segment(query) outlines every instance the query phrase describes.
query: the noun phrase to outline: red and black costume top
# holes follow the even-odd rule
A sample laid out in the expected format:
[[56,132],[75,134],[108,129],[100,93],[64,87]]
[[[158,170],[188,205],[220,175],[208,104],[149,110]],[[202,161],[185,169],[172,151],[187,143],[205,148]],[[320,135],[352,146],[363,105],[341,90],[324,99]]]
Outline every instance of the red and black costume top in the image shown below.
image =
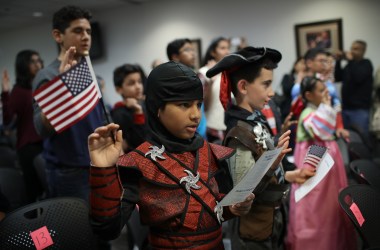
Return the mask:
[[[116,237],[136,205],[138,204],[141,221],[150,227],[149,242],[154,249],[186,249],[190,248],[203,249],[223,249],[221,226],[214,211],[215,206],[232,187],[232,183],[227,164],[225,160],[234,154],[234,150],[229,148],[209,143],[204,141],[203,146],[194,152],[174,153],[165,152],[161,155],[166,159],[157,158],[154,161],[150,155],[144,156],[150,151],[152,144],[145,142],[135,150],[119,158],[118,167],[102,168],[92,167],[90,180],[92,188],[91,196],[92,220],[95,231],[106,239]],[[189,171],[195,176],[199,173],[200,178],[196,184],[200,189],[190,188],[190,194],[186,189],[186,182],[180,183],[181,178],[188,176]],[[222,215],[227,220],[233,216],[227,207]]]

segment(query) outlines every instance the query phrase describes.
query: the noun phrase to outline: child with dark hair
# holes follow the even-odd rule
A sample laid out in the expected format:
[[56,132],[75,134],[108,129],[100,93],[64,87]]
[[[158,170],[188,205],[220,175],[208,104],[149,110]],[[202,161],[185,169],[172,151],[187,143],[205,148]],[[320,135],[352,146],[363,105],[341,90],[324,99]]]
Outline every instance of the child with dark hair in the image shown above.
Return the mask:
[[178,39],[174,40],[167,45],[167,56],[169,60],[173,60],[174,61],[179,62],[189,67],[194,68],[195,62],[195,51],[190,40],[191,39],[183,38],[182,39]]
[[336,128],[336,119],[337,111],[331,106],[331,102],[327,87],[322,80],[314,77],[305,77],[301,83],[301,94],[305,104],[305,108],[301,113],[298,124],[295,151],[294,156],[296,165],[298,169],[310,168],[312,166],[303,163],[309,147],[312,145],[320,145],[328,148],[328,151],[334,160],[334,165],[322,180],[304,197],[296,203],[294,193],[299,188],[299,184],[292,184],[290,200],[288,233],[287,238],[287,249],[356,249],[355,238],[355,233],[352,225],[340,207],[338,200],[338,195],[340,190],[347,186],[346,174],[342,157],[335,139],[334,133]]
[[[150,226],[149,242],[152,249],[223,249],[221,221],[215,209],[217,204],[231,188],[231,183],[226,160],[233,156],[235,150],[206,142],[196,131],[200,118],[200,109],[203,98],[203,90],[202,83],[193,70],[182,64],[171,61],[160,65],[153,69],[148,78],[146,102],[148,122],[151,132],[147,141],[131,152],[120,156],[122,133],[116,123],[97,128],[88,138],[89,150],[92,162],[90,183],[92,187],[91,198],[91,216],[94,230],[101,237],[108,239],[115,238],[123,227],[137,203],[142,223]],[[228,207],[224,207],[223,218],[227,219],[244,214],[249,210],[254,196],[250,194],[245,201]]]
[[55,29],[61,32],[61,33],[65,33],[65,30],[69,27],[70,27],[71,23],[73,20],[82,19],[90,20],[92,17],[92,15],[88,10],[80,8],[76,6],[65,6],[55,13],[53,17],[53,24],[52,22],[53,29]]
[[123,132],[123,148],[124,152],[128,152],[134,149],[146,140],[145,139],[147,133],[147,129],[144,112],[144,92],[141,68],[137,65],[129,64],[123,64],[115,69],[113,75],[115,90],[121,96],[123,100],[115,104],[111,114],[112,118],[115,123],[120,125],[120,128]]
[[[223,144],[237,150],[236,158],[232,159],[230,166],[234,184],[238,183],[245,174],[251,167],[255,167],[256,162],[265,151],[275,147],[268,123],[265,118],[260,112],[274,94],[272,87],[273,72],[282,56],[276,49],[247,47],[237,52],[228,55],[207,72],[208,78],[221,73],[220,101],[226,110],[225,120],[227,127],[227,133]],[[248,213],[234,220],[229,223],[231,234],[232,249],[279,249],[284,226],[283,215],[281,211],[282,203],[288,191],[288,186],[284,181],[302,183],[315,173],[307,169],[301,170],[285,171],[278,161],[274,168],[267,172],[254,192],[257,197]],[[286,131],[278,139],[277,148],[283,148],[282,157],[292,149],[288,148],[290,131]],[[236,105],[231,103],[231,91],[235,97]]]

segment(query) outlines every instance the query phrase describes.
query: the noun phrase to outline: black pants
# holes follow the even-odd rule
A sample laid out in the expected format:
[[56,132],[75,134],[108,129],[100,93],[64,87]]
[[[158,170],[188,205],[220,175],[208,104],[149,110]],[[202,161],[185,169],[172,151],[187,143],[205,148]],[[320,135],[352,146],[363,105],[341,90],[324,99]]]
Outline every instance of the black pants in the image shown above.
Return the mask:
[[17,150],[18,159],[23,172],[23,174],[26,190],[27,199],[27,203],[31,203],[36,201],[36,200],[44,191],[41,180],[40,180],[34,165],[34,158],[42,152],[42,142],[36,143],[26,145],[21,148]]

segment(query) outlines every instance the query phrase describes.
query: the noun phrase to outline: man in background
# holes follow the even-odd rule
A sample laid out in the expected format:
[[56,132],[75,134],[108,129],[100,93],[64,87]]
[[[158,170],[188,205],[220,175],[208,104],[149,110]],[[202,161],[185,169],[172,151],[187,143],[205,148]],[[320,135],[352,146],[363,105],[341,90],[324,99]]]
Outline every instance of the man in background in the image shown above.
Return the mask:
[[[360,130],[365,136],[369,136],[369,114],[372,101],[373,81],[373,67],[371,61],[364,58],[367,45],[365,41],[357,40],[352,43],[350,52],[339,52],[337,55],[337,59],[335,69],[335,81],[342,81],[342,109],[343,121],[346,128],[351,127],[355,127]],[[343,60],[347,60],[347,64],[343,69],[340,62]]]

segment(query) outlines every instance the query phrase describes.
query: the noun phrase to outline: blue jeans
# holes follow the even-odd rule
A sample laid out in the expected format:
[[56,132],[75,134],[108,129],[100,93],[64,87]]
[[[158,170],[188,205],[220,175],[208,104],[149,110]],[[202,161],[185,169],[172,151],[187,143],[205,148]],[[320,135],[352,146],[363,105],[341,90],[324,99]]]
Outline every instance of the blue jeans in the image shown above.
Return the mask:
[[49,193],[48,195],[50,198],[55,197],[60,197],[67,196],[80,198],[88,202],[89,200],[90,187],[89,182],[89,167],[74,167],[55,164],[47,161],[46,164],[46,168],[47,180],[49,188]]
[[369,110],[363,109],[351,110],[343,109],[342,113],[343,121],[345,128],[349,128],[351,126],[358,127],[362,131],[364,135],[368,137],[369,135]]

